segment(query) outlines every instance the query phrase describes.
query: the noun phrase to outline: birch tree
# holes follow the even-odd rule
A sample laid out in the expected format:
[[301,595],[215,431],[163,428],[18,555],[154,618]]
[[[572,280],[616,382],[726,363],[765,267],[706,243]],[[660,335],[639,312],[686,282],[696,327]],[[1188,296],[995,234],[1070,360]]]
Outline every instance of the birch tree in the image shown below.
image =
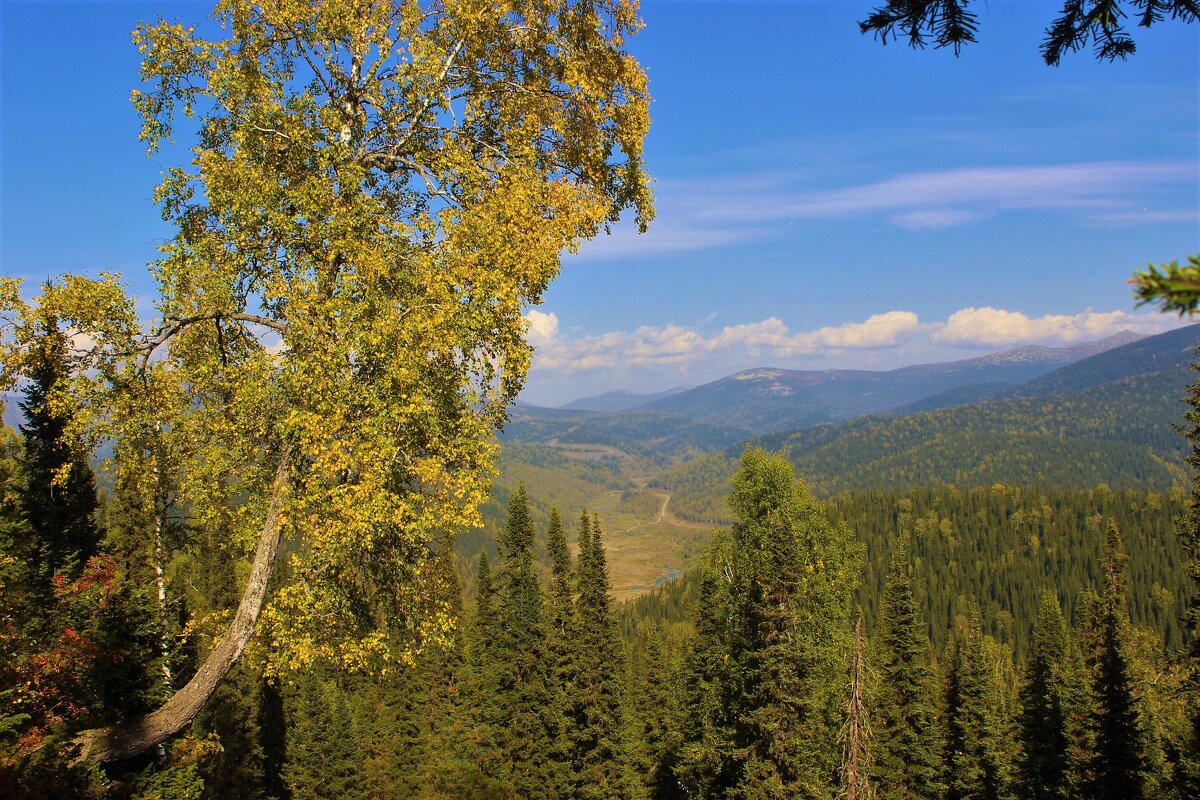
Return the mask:
[[[142,56],[143,89],[132,94],[150,151],[175,134],[180,115],[195,118],[199,133],[189,163],[169,169],[155,195],[175,233],[151,268],[158,287],[154,318],[145,323],[119,276],[65,277],[26,303],[15,280],[2,279],[4,384],[26,376],[30,344],[40,321],[54,317],[73,338],[76,370],[49,401],[76,409],[77,434],[122,440],[166,423],[177,450],[178,502],[194,525],[221,525],[253,561],[234,619],[189,683],[152,714],[78,736],[81,758],[103,761],[130,757],[161,742],[188,724],[256,633],[272,670],[324,660],[350,670],[406,661],[426,638],[446,632],[451,613],[415,613],[425,590],[431,541],[443,532],[479,523],[477,507],[487,494],[497,448],[492,435],[523,383],[531,360],[522,311],[539,300],[560,266],[560,257],[631,209],[640,228],[653,216],[641,145],[649,124],[645,74],[624,46],[640,25],[635,1],[619,0],[282,0],[262,6],[243,0],[220,0],[215,10],[219,39],[171,21],[139,25],[133,38]],[[290,543],[281,587],[267,591],[284,539]]]

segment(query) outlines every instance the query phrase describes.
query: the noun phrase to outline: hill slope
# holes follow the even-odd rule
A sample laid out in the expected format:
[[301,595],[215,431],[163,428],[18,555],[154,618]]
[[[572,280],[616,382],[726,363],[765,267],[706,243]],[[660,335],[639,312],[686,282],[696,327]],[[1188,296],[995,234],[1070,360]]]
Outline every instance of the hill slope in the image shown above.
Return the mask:
[[511,410],[509,419],[500,438],[504,444],[535,444],[553,447],[588,445],[615,448],[664,466],[677,460],[727,448],[745,440],[748,435],[746,430],[726,425],[692,420],[682,416],[654,410],[632,410],[612,413],[519,407]]
[[1105,339],[1064,348],[1025,346],[976,358],[937,364],[916,365],[888,371],[844,370],[804,371],[765,368],[744,371],[649,404],[646,408],[672,413],[696,420],[743,428],[758,434],[803,427],[875,413],[894,411],[933,395],[979,384],[1016,386],[1066,365],[1142,338],[1125,331]]
[[1027,397],[1047,396],[1085,389],[1141,374],[1176,370],[1185,371],[1194,359],[1197,342],[1197,326],[1191,325],[1134,342],[1084,359],[1027,382],[1014,391],[1014,396]]
[[[1164,489],[1186,480],[1183,440],[1171,428],[1182,419],[1184,409],[1180,401],[1192,376],[1190,369],[1177,368],[1137,375],[1080,391],[1045,397],[1024,397],[984,402],[904,416],[867,416],[847,422],[761,437],[753,443],[785,452],[816,493],[825,496],[844,490],[935,484],[1044,484],[1079,488],[1106,484]],[[660,477],[660,483],[674,493],[676,512],[695,519],[726,520],[724,499],[729,478],[735,470],[735,449],[677,466]]]
[[681,386],[655,393],[641,393],[621,390],[606,392],[598,395],[577,399],[560,407],[563,409],[570,410],[586,410],[604,412],[622,411],[640,407],[688,390],[691,386]]

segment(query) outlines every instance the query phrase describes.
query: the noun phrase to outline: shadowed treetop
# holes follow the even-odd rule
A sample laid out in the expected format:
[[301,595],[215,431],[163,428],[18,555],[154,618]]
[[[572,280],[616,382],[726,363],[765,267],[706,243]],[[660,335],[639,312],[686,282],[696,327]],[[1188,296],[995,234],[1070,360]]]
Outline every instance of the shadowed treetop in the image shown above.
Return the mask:
[[[1125,27],[1128,18],[1145,28],[1170,17],[1190,24],[1200,18],[1200,2],[1190,0],[1064,0],[1059,14],[1046,30],[1041,49],[1042,56],[1048,65],[1058,65],[1064,52],[1076,52],[1091,42],[1097,59],[1110,61],[1126,58],[1135,52],[1137,46]],[[904,37],[913,48],[923,48],[930,39],[937,48],[952,47],[957,55],[963,45],[975,42],[979,21],[968,0],[889,0],[884,5],[875,9],[859,24],[863,33],[871,33],[883,43]]]

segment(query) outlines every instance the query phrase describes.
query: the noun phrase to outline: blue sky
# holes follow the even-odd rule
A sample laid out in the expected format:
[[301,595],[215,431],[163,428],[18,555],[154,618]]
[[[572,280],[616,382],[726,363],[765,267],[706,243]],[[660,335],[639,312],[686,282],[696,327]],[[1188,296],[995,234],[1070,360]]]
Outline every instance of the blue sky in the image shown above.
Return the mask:
[[[549,405],[616,387],[644,391],[704,382],[752,366],[882,368],[969,356],[1027,342],[1058,344],[1096,338],[1126,327],[1151,333],[1178,322],[1133,309],[1126,281],[1134,268],[1194,253],[1200,239],[1200,29],[1169,22],[1135,34],[1140,52],[1126,63],[1098,64],[1086,52],[1070,55],[1058,69],[1044,67],[1036,49],[1055,4],[1006,0],[980,3],[981,40],[956,59],[949,52],[880,45],[856,29],[871,2],[715,2],[648,0],[642,5],[646,28],[631,45],[648,70],[655,106],[646,157],[657,181],[658,219],[645,237],[622,228],[571,258],[530,321],[539,352],[524,399]],[[67,271],[118,270],[147,297],[145,266],[169,232],[150,201],[160,170],[185,158],[179,149],[146,158],[127,95],[137,82],[137,55],[127,37],[135,22],[162,14],[191,22],[207,16],[206,3],[2,2],[0,6],[0,270],[36,281]]]

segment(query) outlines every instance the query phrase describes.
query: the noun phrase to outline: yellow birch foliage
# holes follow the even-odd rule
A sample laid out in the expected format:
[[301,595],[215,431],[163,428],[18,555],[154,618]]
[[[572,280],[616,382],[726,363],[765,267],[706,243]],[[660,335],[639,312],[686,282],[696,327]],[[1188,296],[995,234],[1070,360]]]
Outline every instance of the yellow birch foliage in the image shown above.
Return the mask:
[[157,428],[192,524],[216,526],[248,553],[262,530],[272,477],[281,457],[296,464],[286,503],[287,580],[265,610],[266,644],[276,666],[330,658],[355,669],[406,655],[423,638],[446,631],[450,617],[426,604],[426,558],[434,538],[479,523],[477,508],[488,492],[496,450],[492,433],[523,383],[531,360],[522,312],[541,298],[561,257],[631,208],[640,227],[653,216],[641,149],[649,118],[645,74],[623,47],[640,26],[636,3],[623,0],[282,0],[267,4],[222,0],[215,9],[222,37],[208,40],[191,27],[165,22],[139,25],[133,37],[143,59],[144,90],[132,93],[150,151],[172,135],[180,114],[195,118],[200,130],[190,163],[168,171],[155,196],[177,232],[152,267],[160,291],[155,321],[144,325],[118,277],[64,278],[27,306],[11,280],[0,283],[4,328],[4,378],[17,380],[36,318],[49,314],[76,335],[76,379],[60,393],[86,435],[135,441]]

